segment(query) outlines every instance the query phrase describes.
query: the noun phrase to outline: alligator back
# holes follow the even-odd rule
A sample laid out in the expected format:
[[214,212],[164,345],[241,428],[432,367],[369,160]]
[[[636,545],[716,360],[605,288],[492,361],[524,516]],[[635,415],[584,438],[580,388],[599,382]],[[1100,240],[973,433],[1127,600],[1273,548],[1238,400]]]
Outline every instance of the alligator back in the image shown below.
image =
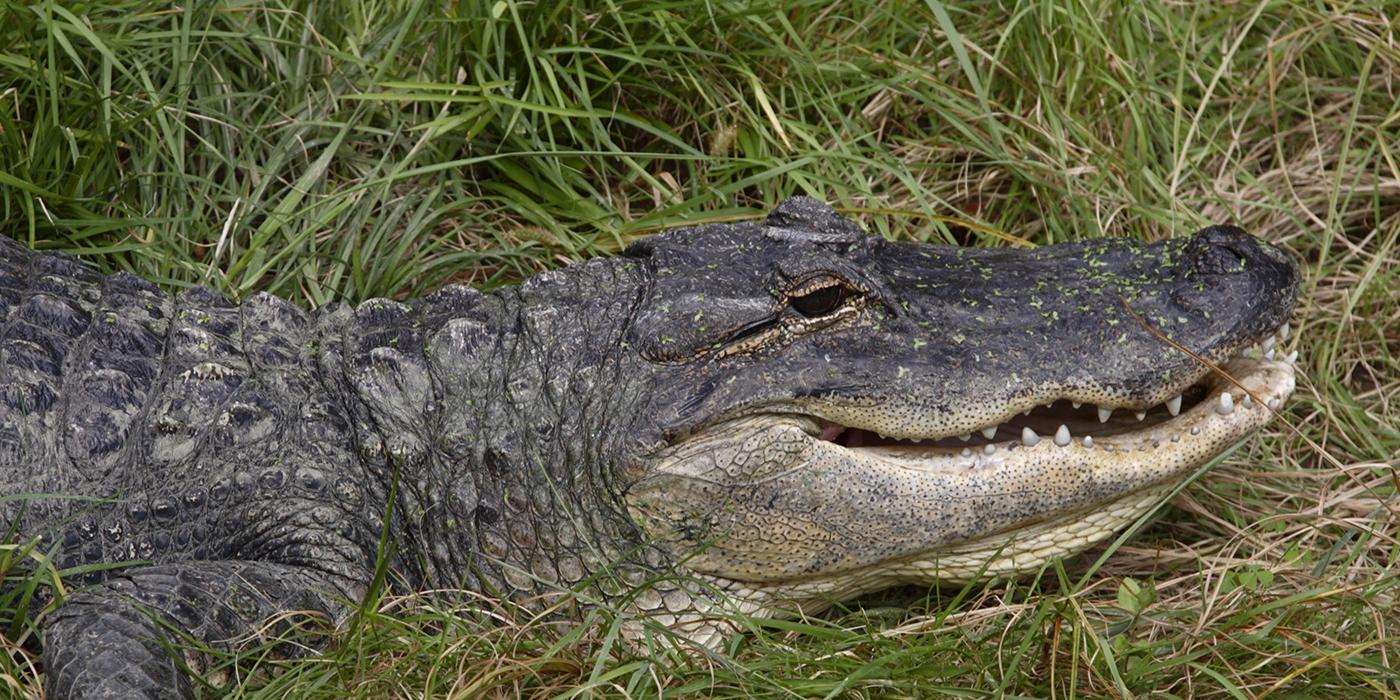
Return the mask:
[[15,526],[22,539],[41,537],[40,551],[49,551],[57,539],[59,567],[110,562],[221,558],[260,560],[266,548],[294,545],[268,531],[320,521],[315,538],[337,529],[357,540],[374,538],[357,516],[362,482],[345,478],[354,465],[349,429],[330,392],[317,380],[315,352],[325,334],[312,316],[282,300],[262,294],[239,306],[204,288],[195,288],[173,297],[129,273],[103,277],[69,256],[36,253],[0,238],[0,494],[0,522]]

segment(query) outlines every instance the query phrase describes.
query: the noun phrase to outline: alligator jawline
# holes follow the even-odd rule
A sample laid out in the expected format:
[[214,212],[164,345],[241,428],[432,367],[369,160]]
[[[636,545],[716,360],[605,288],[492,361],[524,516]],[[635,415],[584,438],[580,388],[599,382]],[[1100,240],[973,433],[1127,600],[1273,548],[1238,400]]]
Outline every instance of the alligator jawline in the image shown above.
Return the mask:
[[1183,392],[1177,405],[1159,404],[1143,411],[1113,410],[1105,421],[1097,407],[1061,399],[1013,417],[988,429],[960,436],[934,436],[923,439],[892,438],[860,427],[843,425],[820,418],[813,418],[809,432],[819,441],[872,454],[906,458],[982,454],[1035,446],[1045,441],[1059,446],[1098,447],[1109,451],[1165,441],[1176,442],[1199,434],[1202,422],[1235,414],[1238,408],[1252,409],[1257,395],[1263,401],[1277,403],[1282,379],[1261,384],[1263,391],[1242,392],[1238,385],[1248,385],[1250,379],[1280,376],[1269,370],[1291,365],[1291,359],[1282,362],[1262,361],[1239,356],[1220,366],[1227,378],[1212,372]]
[[1072,437],[1090,436],[1095,439],[1125,434],[1153,427],[1173,419],[1199,404],[1211,393],[1211,383],[1203,379],[1182,393],[1183,400],[1174,415],[1165,404],[1159,404],[1145,411],[1115,410],[1106,421],[1098,420],[1096,407],[1061,399],[1020,414],[989,428],[990,434],[977,431],[960,436],[947,436],[923,439],[913,439],[889,437],[866,429],[820,420],[818,438],[848,448],[875,448],[892,447],[956,449],[966,448],[981,449],[987,445],[1021,441],[1027,427],[1039,438],[1049,436],[1052,440],[1060,425],[1065,426]]

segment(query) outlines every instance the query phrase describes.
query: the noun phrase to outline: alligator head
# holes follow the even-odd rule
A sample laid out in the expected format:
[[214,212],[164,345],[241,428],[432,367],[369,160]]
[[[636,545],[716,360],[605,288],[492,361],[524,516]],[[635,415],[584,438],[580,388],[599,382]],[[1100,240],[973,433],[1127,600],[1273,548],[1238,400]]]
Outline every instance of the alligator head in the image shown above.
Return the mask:
[[763,224],[701,227],[654,236],[627,251],[652,271],[628,343],[651,368],[656,384],[648,413],[650,446],[628,469],[624,499],[634,521],[688,572],[751,612],[807,610],[895,583],[953,581],[1026,571],[1099,542],[1151,508],[1192,472],[1264,424],[1295,386],[1290,361],[1244,354],[1255,345],[1270,350],[1296,299],[1298,270],[1281,251],[1226,226],[1155,244],[1105,239],[1025,250],[973,249],[887,241],[870,235],[813,199],[785,201]]

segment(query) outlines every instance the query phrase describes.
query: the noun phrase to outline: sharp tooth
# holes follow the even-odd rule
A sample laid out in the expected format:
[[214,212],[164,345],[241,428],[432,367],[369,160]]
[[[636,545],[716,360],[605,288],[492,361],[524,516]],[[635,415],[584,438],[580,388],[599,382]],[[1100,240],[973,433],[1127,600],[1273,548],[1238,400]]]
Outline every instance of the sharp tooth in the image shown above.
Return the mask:
[[994,439],[997,431],[997,426],[990,426],[982,429],[981,433],[986,439],[990,440]]
[[1232,394],[1227,391],[1220,395],[1219,403],[1215,410],[1222,415],[1227,415],[1233,413],[1235,408]]
[[1287,340],[1291,332],[1291,328],[1289,323],[1285,322],[1278,330],[1279,337],[1283,340]]
[[1274,359],[1276,351],[1273,349],[1269,349],[1263,354],[1264,359],[1272,361]]
[[1290,364],[1295,364],[1298,357],[1298,351],[1295,350],[1291,352],[1285,357],[1285,361]]
[[958,436],[958,439],[965,442],[971,439],[972,435],[970,434],[963,434]]
[[1246,408],[1250,408],[1254,403],[1251,395],[1246,394],[1241,401],[1241,405]]
[[1179,415],[1182,403],[1182,397],[1178,395],[1166,402],[1166,406],[1171,416],[1175,417],[1175,416]]
[[1054,437],[1054,441],[1057,446],[1067,446],[1071,441],[1071,436],[1067,426],[1062,424],[1057,430]]
[[1072,401],[1071,404],[1074,409],[1078,409],[1082,407],[1082,403],[1078,401]]
[[1276,397],[1268,400],[1268,404],[1269,408],[1276,410],[1282,405],[1282,400]]
[[993,444],[987,444],[983,450],[985,455],[990,455],[994,453],[997,447]]
[[1276,344],[1277,338],[1273,336],[1270,336],[1264,340],[1262,344],[1262,349],[1267,352],[1273,348]]
[[1100,406],[1101,407],[1097,407],[1097,412],[1100,423],[1106,423],[1112,415],[1113,409]]
[[1023,416],[1029,416],[1031,413],[1034,407],[1032,407],[1027,409],[1023,412]]
[[1134,413],[1136,420],[1141,421],[1145,419],[1146,415],[1146,411],[1137,411]]
[[961,452],[961,456],[966,457],[971,455],[971,449],[964,447]]
[[1028,447],[1032,447],[1038,444],[1040,440],[1039,436],[1029,427],[1024,427],[1022,431],[1021,441],[1024,446]]
[[1093,440],[1091,436],[1084,436],[1082,441],[1083,447],[1087,449],[1093,447]]
[[1192,426],[1189,431],[1191,435],[1197,435],[1201,432],[1199,426]]

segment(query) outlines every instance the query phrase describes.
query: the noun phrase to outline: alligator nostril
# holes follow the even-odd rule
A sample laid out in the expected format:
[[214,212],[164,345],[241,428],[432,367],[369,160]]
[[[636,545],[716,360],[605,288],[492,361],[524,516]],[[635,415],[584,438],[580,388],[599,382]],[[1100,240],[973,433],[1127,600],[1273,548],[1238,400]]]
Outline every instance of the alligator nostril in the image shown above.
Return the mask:
[[1245,263],[1245,258],[1232,249],[1213,246],[1204,250],[1196,256],[1193,267],[1199,272],[1210,274],[1223,274],[1243,270]]
[[1230,226],[1214,226],[1200,231],[1193,237],[1189,245],[1191,269],[1198,273],[1213,274],[1226,274],[1242,271],[1246,268],[1253,243],[1252,239],[1240,229]]

